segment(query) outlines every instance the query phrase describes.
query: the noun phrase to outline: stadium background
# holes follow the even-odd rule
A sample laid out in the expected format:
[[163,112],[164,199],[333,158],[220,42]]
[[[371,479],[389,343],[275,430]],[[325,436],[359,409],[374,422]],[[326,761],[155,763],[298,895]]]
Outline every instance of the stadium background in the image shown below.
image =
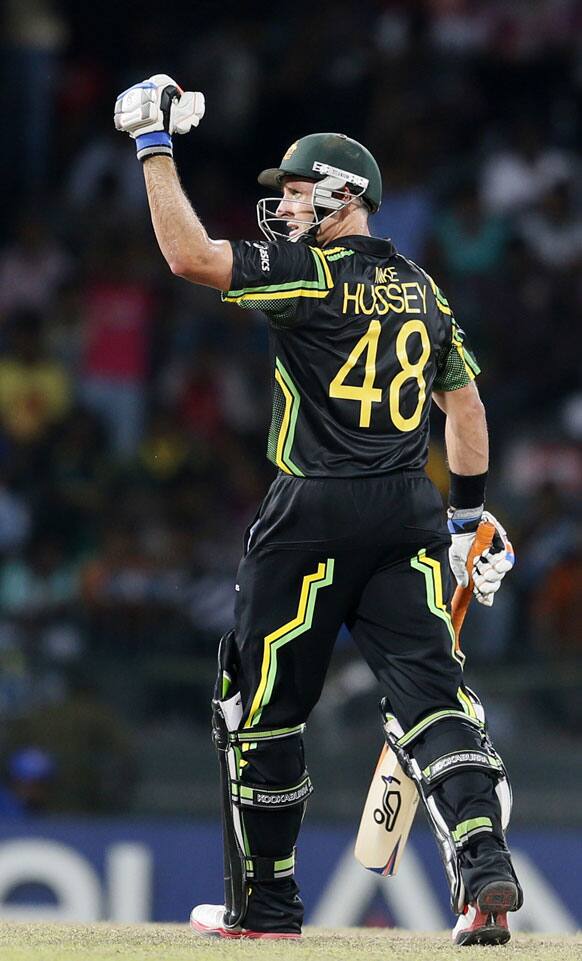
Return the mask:
[[[209,738],[209,703],[217,639],[231,622],[233,578],[244,528],[274,473],[264,457],[270,403],[266,330],[261,318],[220,304],[218,294],[171,277],[153,239],[139,165],[130,142],[114,131],[111,116],[116,92],[160,70],[207,94],[207,114],[199,129],[176,143],[175,154],[185,186],[212,237],[255,237],[256,171],[275,163],[294,138],[319,129],[340,130],[369,144],[382,166],[385,198],[372,228],[429,269],[443,287],[482,364],[479,387],[487,407],[493,447],[489,505],[510,529],[519,561],[491,611],[471,610],[465,630],[468,681],[484,696],[494,737],[510,768],[516,794],[515,829],[568,831],[569,845],[582,845],[582,717],[581,388],[582,197],[579,150],[582,110],[582,4],[576,0],[470,0],[297,2],[284,13],[278,5],[196,2],[91,4],[62,0],[6,0],[0,65],[2,126],[0,224],[0,802],[4,839],[63,829],[91,836],[98,818],[156,819],[164,828],[217,818],[216,770]],[[342,635],[323,699],[308,728],[309,767],[318,788],[309,806],[308,823],[354,829],[380,739],[375,683]],[[430,469],[446,493],[441,420],[435,415]]]

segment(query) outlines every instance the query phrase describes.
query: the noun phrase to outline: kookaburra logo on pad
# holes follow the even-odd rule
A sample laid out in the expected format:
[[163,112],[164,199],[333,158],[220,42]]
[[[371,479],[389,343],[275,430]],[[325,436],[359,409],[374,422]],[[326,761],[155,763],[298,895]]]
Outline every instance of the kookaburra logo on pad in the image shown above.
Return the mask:
[[382,808],[376,808],[373,813],[374,819],[378,824],[384,824],[386,831],[390,832],[394,829],[402,803],[400,790],[395,785],[400,785],[400,780],[393,776],[381,776],[385,784],[385,788],[382,803]]

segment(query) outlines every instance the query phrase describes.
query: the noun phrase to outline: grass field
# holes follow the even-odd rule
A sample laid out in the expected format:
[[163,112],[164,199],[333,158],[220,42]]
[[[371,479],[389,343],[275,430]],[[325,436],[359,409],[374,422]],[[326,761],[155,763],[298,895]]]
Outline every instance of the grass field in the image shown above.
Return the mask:
[[0,961],[125,961],[185,961],[220,961],[228,958],[240,961],[352,961],[451,961],[504,958],[511,961],[582,961],[582,937],[515,935],[508,945],[501,947],[454,948],[447,933],[415,935],[407,932],[375,929],[355,929],[331,930],[308,928],[304,940],[293,942],[220,941],[196,937],[185,925],[138,925],[26,923],[2,922],[0,926]]

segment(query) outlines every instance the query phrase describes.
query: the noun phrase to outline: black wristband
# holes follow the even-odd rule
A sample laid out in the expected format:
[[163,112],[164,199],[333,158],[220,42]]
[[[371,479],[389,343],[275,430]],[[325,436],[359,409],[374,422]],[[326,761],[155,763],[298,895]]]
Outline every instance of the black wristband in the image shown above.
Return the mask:
[[461,510],[476,508],[485,503],[485,495],[488,472],[476,475],[459,475],[450,471],[450,478],[449,504],[456,509]]

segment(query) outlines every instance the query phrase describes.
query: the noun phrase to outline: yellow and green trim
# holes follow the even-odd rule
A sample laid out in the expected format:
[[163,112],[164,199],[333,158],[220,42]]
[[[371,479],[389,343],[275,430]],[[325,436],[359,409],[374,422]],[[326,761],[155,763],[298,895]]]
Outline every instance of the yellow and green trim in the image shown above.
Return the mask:
[[226,700],[228,696],[228,693],[232,685],[232,678],[227,671],[223,670],[221,676],[221,699]]
[[[430,727],[442,720],[448,718],[454,718],[468,720],[468,716],[463,713],[463,712],[451,709],[445,709],[431,714],[424,718],[399,738],[397,743],[399,747],[404,747],[416,740]],[[471,723],[480,728],[482,727],[481,723],[476,719],[470,718]]]
[[[290,856],[278,859],[273,859],[273,879],[287,877],[293,875],[295,866],[295,853],[293,852]],[[256,872],[255,861],[255,857],[245,857],[245,872],[247,880],[254,880]]]
[[259,309],[262,303],[280,300],[289,300],[301,297],[310,298],[325,298],[334,285],[332,275],[326,260],[320,248],[308,247],[314,262],[316,273],[316,280],[299,279],[281,284],[273,284],[232,290],[221,294],[222,301],[250,307],[255,306]]
[[323,256],[330,262],[332,262],[354,255],[354,250],[339,246],[337,247],[328,248],[322,250]]
[[410,560],[412,568],[422,573],[425,579],[426,597],[428,606],[431,612],[445,623],[451,639],[451,655],[462,667],[465,659],[464,653],[456,650],[456,642],[455,633],[450,614],[444,602],[441,568],[440,562],[428,556],[425,549],[421,549],[417,555]]
[[333,581],[334,559],[329,557],[326,562],[320,562],[314,572],[303,576],[297,612],[293,619],[265,636],[260,680],[244,728],[248,729],[259,723],[263,710],[270,702],[277,674],[278,662],[278,653],[280,649],[300,635],[310,630],[312,626],[317,593],[322,588],[330,585]]
[[[273,739],[280,739],[302,734],[305,729],[305,723],[271,730],[255,730],[253,733],[253,741],[258,742]],[[229,741],[233,744],[247,743],[248,738],[242,738],[239,731],[229,732]]]
[[444,314],[448,316],[452,316],[452,311],[445,295],[432,278],[424,269],[422,272],[427,278],[430,284],[438,309]]
[[457,698],[462,706],[463,710],[469,717],[473,718],[477,718],[477,714],[474,706],[471,700],[465,692],[464,692],[460,686],[457,691]]
[[300,404],[300,395],[288,372],[278,357],[275,360],[275,379],[281,390],[285,401],[284,411],[276,440],[274,455],[276,465],[285,473],[303,477],[303,473],[292,460],[291,455],[294,440],[296,425]]
[[456,322],[452,317],[452,346],[457,352],[464,366],[470,381],[474,380],[481,370],[475,359],[470,352],[466,350]]
[[489,817],[484,816],[466,820],[458,824],[456,828],[452,831],[452,836],[454,841],[457,846],[461,846],[467,842],[470,838],[476,834],[485,832],[490,833],[493,831],[493,824]]

